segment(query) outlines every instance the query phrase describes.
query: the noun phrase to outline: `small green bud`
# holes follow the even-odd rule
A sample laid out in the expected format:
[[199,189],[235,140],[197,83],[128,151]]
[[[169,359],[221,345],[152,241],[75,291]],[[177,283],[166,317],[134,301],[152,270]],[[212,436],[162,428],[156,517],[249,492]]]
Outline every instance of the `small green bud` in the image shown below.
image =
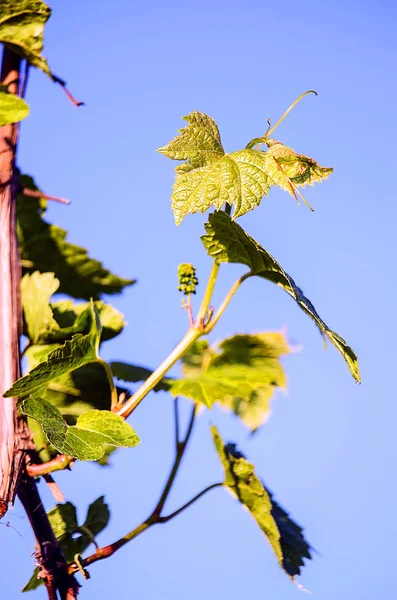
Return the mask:
[[184,293],[185,295],[194,294],[196,293],[196,287],[198,284],[198,280],[196,276],[196,269],[192,264],[184,263],[179,265],[178,270],[178,275],[179,283],[178,290]]

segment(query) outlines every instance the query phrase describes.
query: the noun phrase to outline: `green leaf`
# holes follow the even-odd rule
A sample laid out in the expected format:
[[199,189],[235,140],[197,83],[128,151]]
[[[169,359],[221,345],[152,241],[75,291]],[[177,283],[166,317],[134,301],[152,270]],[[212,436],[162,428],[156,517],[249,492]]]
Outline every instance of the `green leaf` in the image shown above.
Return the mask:
[[19,407],[22,413],[38,421],[51,444],[61,453],[74,457],[80,460],[99,460],[105,453],[105,444],[118,447],[133,447],[139,443],[139,439],[135,431],[119,416],[109,411],[91,410],[81,415],[77,420],[76,425],[68,426],[59,410],[47,401],[33,395],[19,403]]
[[243,215],[260,204],[263,196],[268,194],[270,183],[265,168],[264,153],[259,151],[244,149],[224,156],[217,162],[184,173],[178,172],[173,188],[171,202],[176,224],[179,225],[186,215],[198,212],[204,212],[213,207],[220,210],[225,203],[234,206],[233,220]]
[[[89,333],[91,321],[90,303],[76,303],[70,299],[49,304],[50,298],[59,289],[59,280],[55,278],[53,273],[41,273],[37,271],[30,275],[26,274],[23,278],[21,284],[22,299],[26,326],[23,333],[29,338],[31,344],[48,344],[66,341],[78,333]],[[124,317],[117,309],[101,301],[96,301],[94,305],[99,314],[102,328],[101,341],[109,340],[118,335],[124,327]]]
[[[111,393],[107,374],[101,362],[93,362],[85,365],[75,370],[49,382],[45,391],[41,392],[41,397],[54,405],[58,408],[69,425],[75,424],[78,417],[85,412],[91,409],[110,410],[111,404]],[[45,462],[50,460],[56,456],[56,450],[49,444],[38,422],[29,420],[29,425],[34,435],[34,441],[37,448],[43,448],[40,453],[40,458]],[[53,344],[46,346],[33,346],[28,348],[25,353],[29,369],[32,369],[45,359],[49,352],[59,346]],[[131,394],[126,387],[116,386],[119,402],[129,398]],[[101,457],[100,464],[108,464],[107,458]],[[105,456],[116,450],[109,447],[106,451]]]
[[24,593],[24,592],[33,591],[39,587],[39,586],[44,584],[44,580],[43,579],[38,577],[40,573],[41,569],[40,567],[36,567],[30,579],[26,585],[25,585],[21,591]]
[[176,223],[178,226],[185,216],[199,211],[203,213],[211,207],[220,209],[225,202],[235,207],[233,219],[243,215],[260,204],[262,197],[268,193],[270,185],[264,166],[264,153],[255,150],[245,149],[225,155],[216,123],[204,113],[194,112],[184,118],[190,124],[180,131],[180,135],[157,151],[174,160],[184,160],[188,162],[175,168],[177,175],[171,201]]
[[[18,236],[23,274],[36,271],[45,272],[53,272],[60,281],[59,292],[77,298],[98,300],[102,294],[116,294],[121,292],[123,288],[134,283],[133,279],[123,279],[113,274],[102,266],[100,262],[89,257],[86,249],[70,243],[66,241],[66,231],[55,225],[51,225],[43,219],[47,203],[41,199],[36,199],[19,194],[17,201]],[[38,190],[32,178],[23,174],[20,178],[21,187]]]
[[286,387],[286,378],[279,356],[289,353],[290,349],[282,332],[260,333],[252,335],[236,335],[221,342],[218,348],[209,346],[208,342],[204,340],[195,343],[182,359],[182,368],[185,378],[178,380],[167,380],[169,390],[174,396],[182,395],[211,407],[216,402],[236,415],[253,431],[259,428],[269,416],[271,399],[278,388],[282,389]]
[[29,112],[29,106],[23,99],[15,95],[0,91],[0,126],[4,126],[13,123],[19,122],[28,116]]
[[104,496],[101,496],[94,502],[89,506],[86,519],[82,527],[89,529],[94,536],[103,530],[107,525],[109,521],[110,515],[109,508],[107,504],[104,500]]
[[40,69],[52,78],[54,77],[50,70],[46,59],[42,56],[43,42],[44,26],[51,14],[51,10],[45,3],[40,0],[3,0],[0,18],[0,41],[27,60],[30,64]]
[[[73,333],[83,333],[87,331],[87,324],[89,327],[89,320],[84,320],[84,314],[89,309],[90,303],[76,303],[71,300],[64,300],[51,303],[51,307],[54,314],[54,317],[61,328],[66,330],[71,329]],[[98,312],[102,327],[101,342],[109,340],[120,334],[123,329],[125,324],[124,315],[115,308],[109,304],[106,304],[102,301],[96,301],[94,304]]]
[[188,161],[187,168],[195,168],[216,162],[225,154],[221,141],[218,128],[214,120],[204,113],[194,111],[188,115],[182,118],[189,124],[178,132],[181,134],[175,138],[168,145],[161,148],[157,151],[170,158],[176,160],[184,160]]
[[270,543],[280,565],[283,569],[283,555],[280,543],[280,533],[272,514],[272,505],[269,495],[263,485],[254,472],[254,465],[250,463],[244,458],[235,458],[224,444],[215,426],[212,426],[212,433],[215,447],[224,469],[225,475],[225,484],[237,498],[247,509],[253,517]]
[[58,323],[54,320],[52,311],[49,305],[50,298],[57,290],[59,286],[59,280],[55,278],[53,273],[40,274],[39,272],[35,272],[30,275],[28,274],[22,278],[21,285],[22,300],[25,320],[27,327],[27,335],[31,343],[36,344],[41,342],[45,342],[55,334],[59,329]]
[[47,513],[50,521],[51,526],[57,539],[61,538],[69,533],[74,533],[78,528],[76,507],[71,502],[67,502],[64,504],[58,504]]
[[229,216],[222,212],[217,212],[209,216],[209,223],[205,224],[206,234],[201,238],[208,254],[219,263],[225,262],[245,264],[250,268],[251,273],[273,282],[281,287],[291,295],[298,304],[315,322],[322,334],[326,335],[343,356],[355,380],[360,383],[360,377],[357,357],[353,350],[338,334],[331,330],[321,318],[310,301],[297,286],[292,278],[284,270],[276,260],[237,224],[232,222]]
[[[141,366],[134,365],[119,361],[111,361],[109,365],[113,373],[114,377],[122,381],[134,383],[146,380],[151,375],[153,371]],[[168,379],[164,379],[153,388],[153,391],[168,391],[169,387],[168,382],[172,380]]]
[[87,335],[77,334],[73,338],[49,353],[44,361],[39,364],[26,375],[17,381],[4,395],[6,397],[23,397],[33,393],[39,393],[45,389],[49,382],[65,374],[75,370],[87,363],[95,361],[99,358],[98,353],[101,330],[101,326],[98,314],[92,302],[90,307],[91,315],[91,330]]
[[[311,559],[310,545],[306,540],[303,534],[303,529],[292,520],[284,509],[274,500],[271,492],[265,486],[262,481],[261,483],[268,496],[271,503],[271,514],[279,531],[280,537],[280,544],[283,558],[282,565],[284,569],[292,578],[301,573],[301,569],[304,565],[304,558]],[[228,443],[223,449],[223,454],[226,454],[228,461],[232,461],[232,470],[237,472],[237,468],[233,469],[237,462],[243,461],[246,462],[246,458],[237,448],[236,444]]]

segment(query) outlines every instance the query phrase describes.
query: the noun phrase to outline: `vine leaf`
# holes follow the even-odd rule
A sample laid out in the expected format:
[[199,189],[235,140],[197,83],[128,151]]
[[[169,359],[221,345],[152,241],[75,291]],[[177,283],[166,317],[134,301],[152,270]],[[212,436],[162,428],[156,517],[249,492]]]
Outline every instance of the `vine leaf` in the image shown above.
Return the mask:
[[166,145],[157,151],[170,158],[176,160],[186,160],[191,168],[196,168],[216,162],[224,156],[225,152],[222,145],[218,128],[214,120],[206,114],[195,111],[182,118],[189,124],[178,132],[180,135]]
[[212,207],[220,210],[225,202],[234,207],[233,219],[240,217],[260,204],[262,197],[268,194],[270,184],[268,176],[265,170],[264,153],[253,150],[244,149],[224,156],[218,162],[183,173],[177,174],[173,190],[171,201],[176,223],[178,226],[185,216],[199,211],[203,213]]
[[[145,367],[144,367],[127,363],[120,361],[111,361],[109,365],[113,373],[114,377],[122,381],[127,382],[134,383],[146,380],[153,372]],[[163,391],[169,391],[169,383],[170,379],[164,379],[153,388],[154,392]]]
[[[59,542],[67,562],[72,562],[76,554],[80,554],[86,550],[90,544],[94,542],[94,537],[107,526],[110,516],[109,506],[104,502],[104,498],[102,495],[89,506],[85,522],[80,526],[78,525],[76,508],[72,503],[58,504],[47,513],[50,523]],[[43,579],[38,577],[41,568],[37,566],[31,578],[22,591],[27,592],[35,589],[44,583]],[[73,537],[77,533],[81,534],[77,537]]]
[[[66,241],[66,231],[58,226],[50,224],[42,218],[46,209],[46,200],[24,196],[21,192],[17,199],[18,237],[23,274],[36,271],[45,272],[53,272],[60,281],[59,292],[77,298],[98,300],[102,294],[116,294],[121,292],[125,287],[133,284],[135,280],[120,278],[104,268],[100,262],[89,257],[87,250]],[[20,178],[21,189],[27,188],[39,191],[32,178],[23,174]]]
[[269,178],[265,170],[264,153],[249,148],[229,154],[225,154],[216,124],[211,118],[203,113],[194,112],[184,118],[190,124],[180,131],[181,135],[157,151],[174,160],[186,160],[186,163],[176,168],[177,175],[171,200],[176,224],[179,225],[185,216],[199,211],[203,213],[211,207],[220,209],[225,202],[235,207],[233,219],[243,215],[260,204],[262,197],[268,193],[270,186]]
[[2,5],[2,13],[0,17],[0,41],[10,48],[14,52],[26,59],[30,64],[40,69],[54,80],[54,76],[50,70],[46,59],[42,56],[44,27],[51,14],[51,10],[45,3],[40,0],[3,0]]
[[[207,340],[197,340],[181,359],[183,378],[165,378],[156,386],[155,391],[168,391],[175,397],[181,395],[205,405],[210,409],[216,401],[224,408],[234,413],[249,428],[255,432],[266,420],[270,413],[270,402],[276,391],[286,387],[286,376],[279,357],[291,351],[283,333],[279,332],[268,332],[249,335],[236,335],[226,339],[217,346],[211,347]],[[119,362],[111,362],[110,366],[115,377],[123,381],[136,382],[146,379],[152,372],[146,368]]]
[[13,123],[19,122],[28,116],[29,112],[29,106],[23,99],[13,94],[10,94],[0,88],[0,126],[4,126]]
[[24,316],[27,330],[26,333],[31,343],[35,344],[46,341],[59,331],[59,326],[53,316],[53,312],[49,304],[50,298],[57,290],[59,286],[59,280],[56,279],[53,273],[40,274],[39,272],[35,272],[31,275],[27,274],[21,279],[21,288]]
[[[226,479],[225,483],[254,517],[266,535],[269,528],[272,534],[270,542],[274,541],[274,523],[278,531],[279,545],[275,544],[275,553],[280,562],[280,556],[277,551],[281,547],[281,564],[286,573],[292,578],[301,574],[301,569],[304,565],[304,558],[311,559],[310,545],[306,540],[303,534],[303,529],[292,520],[287,513],[273,498],[272,494],[255,474],[253,465],[247,461],[245,456],[237,449],[236,444],[230,443],[224,445],[215,427],[212,427],[215,446],[224,468]],[[269,521],[269,507],[271,520]]]
[[210,408],[216,401],[224,408],[234,413],[248,427],[254,431],[262,425],[270,414],[270,401],[277,389],[286,389],[286,376],[280,360],[281,355],[291,352],[283,334],[278,332],[272,333],[268,332],[250,335],[246,334],[235,335],[222,341],[218,347],[212,347],[204,340],[195,343],[182,359],[183,379],[167,379],[170,393],[175,396],[182,395],[195,401],[203,403]]
[[360,383],[360,376],[357,357],[352,348],[338,334],[331,330],[321,318],[310,301],[297,286],[292,278],[284,270],[276,260],[237,224],[233,222],[225,212],[215,212],[209,216],[209,222],[205,224],[206,234],[201,238],[208,254],[220,263],[225,262],[245,264],[250,268],[252,275],[256,275],[273,282],[281,287],[293,297],[298,304],[315,322],[322,334],[326,336],[341,353],[349,367],[351,373],[356,381]]
[[49,353],[44,361],[39,364],[26,375],[18,380],[4,395],[6,397],[23,397],[33,393],[40,393],[45,389],[49,382],[86,364],[98,360],[98,354],[101,331],[101,326],[98,313],[92,301],[90,306],[91,320],[91,330],[87,335],[77,334],[73,338]]
[[298,195],[307,205],[307,202],[297,189],[297,187],[304,187],[308,184],[313,186],[315,182],[320,182],[328,178],[334,168],[322,167],[313,159],[301,154],[297,154],[294,150],[290,148],[278,141],[270,138],[257,138],[248,144],[246,148],[250,148],[259,143],[266,143],[268,149],[264,154],[266,169],[271,184],[277,186],[286,191],[291,195],[299,202]]
[[[87,333],[90,329],[91,320],[90,303],[76,303],[71,300],[67,300],[50,303],[51,296],[57,292],[60,283],[53,273],[41,273],[37,271],[23,276],[21,283],[22,300],[25,320],[24,333],[29,339],[31,344],[51,344],[65,341],[78,333]],[[106,341],[118,335],[125,325],[123,316],[117,309],[101,301],[97,301],[93,304],[98,312],[102,328],[101,341]]]
[[[55,319],[60,327],[60,331],[54,339],[56,341],[61,341],[66,338],[64,336],[70,337],[76,333],[85,333],[89,328],[90,321],[88,317],[90,307],[90,303],[76,303],[70,299],[51,303],[51,307]],[[118,310],[111,305],[99,300],[94,302],[95,307],[98,312],[102,328],[101,337],[101,342],[109,340],[120,334],[123,329],[125,324],[124,317]],[[53,339],[47,339],[45,343],[51,343]]]
[[282,549],[280,542],[280,533],[276,523],[272,515],[272,504],[268,493],[254,471],[254,465],[250,463],[242,456],[237,458],[230,453],[227,446],[225,446],[215,426],[212,426],[212,433],[215,447],[225,472],[225,484],[237,498],[247,509],[253,517],[267,538],[280,565],[284,570]]
[[134,447],[139,443],[139,439],[132,427],[119,416],[109,411],[99,410],[91,410],[81,415],[74,426],[68,426],[61,413],[55,406],[41,398],[32,395],[18,403],[22,413],[39,422],[50,443],[61,453],[71,456],[80,460],[98,460],[105,454],[105,445],[120,447]]

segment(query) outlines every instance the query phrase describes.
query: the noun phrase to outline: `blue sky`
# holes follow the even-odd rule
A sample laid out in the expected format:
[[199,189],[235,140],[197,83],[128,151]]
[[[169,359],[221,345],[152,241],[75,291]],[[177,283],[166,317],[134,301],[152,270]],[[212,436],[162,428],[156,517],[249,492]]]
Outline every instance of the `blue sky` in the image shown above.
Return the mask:
[[[277,330],[286,325],[290,341],[303,346],[302,352],[287,357],[288,395],[275,398],[272,418],[254,438],[232,416],[215,411],[201,415],[168,508],[172,510],[220,476],[220,468],[210,442],[208,421],[218,424],[225,439],[237,441],[279,501],[305,528],[308,539],[319,552],[306,568],[300,582],[322,600],[366,600],[391,596],[395,589],[396,535],[395,423],[397,416],[393,379],[395,368],[395,228],[396,216],[394,166],[396,83],[396,7],[390,2],[245,2],[204,0],[199,3],[77,0],[57,3],[46,32],[46,54],[53,70],[68,81],[71,91],[87,105],[77,111],[58,88],[38,72],[32,72],[27,96],[32,114],[23,125],[18,166],[33,176],[44,191],[73,199],[70,207],[51,205],[48,217],[69,230],[69,240],[83,245],[120,275],[136,277],[140,282],[113,301],[130,323],[120,338],[104,345],[105,357],[156,366],[184,333],[185,321],[176,287],[176,272],[179,262],[193,262],[203,283],[211,267],[200,242],[205,216],[189,216],[176,230],[169,204],[174,164],[154,151],[169,141],[182,125],[179,117],[193,110],[205,111],[217,121],[226,151],[236,150],[264,132],[268,116],[274,123],[299,93],[314,88],[320,95],[307,97],[277,130],[277,139],[335,169],[330,179],[305,193],[316,212],[312,214],[283,191],[273,190],[258,209],[240,219],[240,224],[277,258],[315,305],[322,317],[353,346],[359,356],[363,383],[356,386],[338,352],[330,345],[325,352],[316,328],[284,292],[263,281],[247,281],[211,336],[215,341],[233,333]],[[280,570],[267,543],[247,513],[223,489],[214,491],[172,522],[144,534],[112,558],[91,567],[92,579],[84,584],[81,598],[104,598],[109,590],[119,600],[229,598],[293,600],[301,594]],[[155,505],[173,457],[171,399],[152,393],[130,419],[143,441],[137,449],[118,452],[108,470],[84,463],[56,477],[68,499],[78,505],[82,518],[88,504],[104,493],[112,509],[112,522],[98,542],[109,543],[141,522]],[[15,600],[31,572],[33,543],[23,511],[18,505],[7,517],[15,530],[0,527],[2,573],[4,598]],[[214,298],[219,302],[243,267],[224,265]],[[46,490],[41,490],[49,508],[54,503]],[[35,597],[46,598],[43,589]]]

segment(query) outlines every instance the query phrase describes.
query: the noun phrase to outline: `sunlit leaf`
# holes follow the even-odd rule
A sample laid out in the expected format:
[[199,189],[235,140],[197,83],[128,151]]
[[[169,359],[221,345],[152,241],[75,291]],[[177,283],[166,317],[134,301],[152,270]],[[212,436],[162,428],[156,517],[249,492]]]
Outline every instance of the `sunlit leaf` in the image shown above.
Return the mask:
[[49,382],[86,364],[97,360],[101,331],[101,326],[98,313],[92,302],[90,307],[91,315],[91,330],[87,335],[77,334],[73,338],[49,353],[44,361],[39,364],[26,375],[17,381],[4,395],[6,397],[22,397],[34,393],[39,393],[45,389]]
[[0,126],[4,126],[13,123],[19,122],[28,116],[29,112],[29,106],[23,99],[13,94],[6,93],[5,91],[0,91]]
[[[21,289],[25,321],[24,334],[28,337],[31,344],[52,344],[66,341],[78,333],[88,333],[91,325],[90,303],[77,303],[71,300],[67,300],[50,303],[50,298],[59,289],[59,280],[55,278],[53,273],[41,273],[37,271],[31,274],[27,274],[22,278]],[[97,301],[93,304],[98,312],[102,328],[101,341],[111,339],[119,334],[124,326],[124,319],[122,314],[115,308],[101,301]]]
[[263,424],[270,412],[270,402],[276,390],[286,388],[286,377],[279,357],[291,351],[282,333],[260,333],[251,335],[236,335],[221,342],[218,347],[210,347],[206,339],[195,343],[182,358],[183,379],[167,379],[169,390],[174,396],[181,395],[210,407],[216,402],[239,417],[251,430],[255,430]]
[[21,290],[24,314],[27,329],[26,333],[31,343],[35,344],[46,341],[59,330],[59,326],[54,318],[49,302],[51,297],[57,290],[59,286],[59,280],[56,279],[53,273],[40,274],[39,272],[35,272],[30,275],[28,274],[23,277],[21,283]]
[[179,135],[166,146],[158,150],[173,160],[184,160],[188,162],[175,168],[177,175],[171,200],[177,226],[186,215],[198,212],[204,212],[212,207],[220,209],[225,202],[234,207],[233,220],[259,205],[263,196],[269,192],[270,183],[265,170],[264,153],[256,150],[246,149],[228,154],[224,153],[217,126],[212,119],[203,113],[194,112],[184,118],[189,122],[188,126],[181,130]]
[[218,162],[195,169],[186,173],[178,173],[174,184],[171,202],[177,226],[186,215],[198,212],[204,213],[211,208],[219,209],[226,203],[234,207],[233,219],[240,217],[260,204],[263,196],[268,194],[270,184],[264,163],[264,153],[253,150],[245,149],[224,156]]
[[[275,501],[271,493],[261,481],[263,487],[268,495],[271,505],[271,514],[277,526],[280,536],[280,543],[283,559],[282,564],[285,571],[292,577],[300,575],[301,569],[304,565],[304,558],[311,560],[310,545],[306,540],[303,534],[303,529],[292,520],[284,509]],[[238,450],[236,444],[229,443],[223,448],[230,462],[232,459],[232,471],[236,461],[246,461],[246,457]],[[233,469],[237,473],[238,469]]]
[[[176,160],[184,160],[188,161],[188,165],[184,170],[200,167],[218,161],[225,153],[221,141],[218,128],[215,122],[206,114],[195,111],[182,118],[189,124],[179,131],[179,135],[166,146],[162,147],[157,151],[170,158]],[[181,171],[180,166],[178,171]]]
[[260,528],[267,538],[274,552],[281,567],[284,568],[283,563],[283,555],[280,543],[280,533],[272,514],[272,505],[269,495],[261,482],[256,475],[254,469],[254,465],[250,463],[243,457],[235,458],[224,444],[215,426],[213,426],[212,431],[215,447],[224,469],[225,475],[225,484],[248,510],[258,524]]
[[292,278],[284,270],[276,260],[237,224],[233,222],[225,212],[217,212],[209,216],[209,222],[205,226],[207,234],[201,237],[208,254],[220,263],[225,262],[238,263],[247,265],[253,274],[273,282],[281,287],[291,295],[302,309],[311,317],[319,328],[322,334],[325,334],[344,357],[355,380],[360,382],[360,377],[357,357],[353,350],[338,334],[331,330],[321,318],[310,301],[304,295]]
[[[66,240],[67,232],[56,225],[51,225],[43,219],[46,207],[45,200],[33,198],[19,194],[17,204],[18,228],[18,236],[21,258],[22,273],[31,273],[35,271],[46,272],[53,272],[60,281],[59,292],[78,298],[98,300],[102,294],[116,294],[121,292],[123,288],[134,283],[133,279],[122,279],[104,268],[100,262],[89,257],[86,249],[70,243]],[[20,177],[21,187],[38,190],[32,178],[25,175]]]
[[38,421],[51,444],[61,453],[74,457],[80,460],[99,460],[105,452],[105,444],[118,447],[133,447],[139,443],[139,438],[130,425],[119,416],[109,411],[99,410],[91,410],[81,415],[74,426],[68,426],[59,410],[52,404],[38,397],[30,396],[18,404],[22,413]]
[[[89,303],[77,303],[71,300],[65,300],[50,303],[55,318],[62,330],[69,328],[75,333],[83,333],[87,331],[87,325],[89,328],[89,320],[84,324],[83,314],[89,309]],[[121,333],[125,324],[124,317],[116,308],[109,304],[106,304],[102,301],[95,301],[94,304],[98,312],[102,327],[101,342],[112,339]]]
[[53,79],[53,76],[46,60],[42,55],[43,43],[44,26],[51,14],[51,10],[45,3],[40,0],[2,0],[0,19],[0,41],[9,47],[11,50],[25,58],[29,63],[43,71]]

